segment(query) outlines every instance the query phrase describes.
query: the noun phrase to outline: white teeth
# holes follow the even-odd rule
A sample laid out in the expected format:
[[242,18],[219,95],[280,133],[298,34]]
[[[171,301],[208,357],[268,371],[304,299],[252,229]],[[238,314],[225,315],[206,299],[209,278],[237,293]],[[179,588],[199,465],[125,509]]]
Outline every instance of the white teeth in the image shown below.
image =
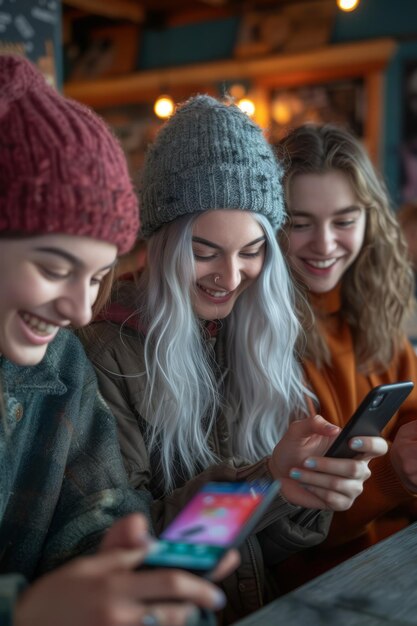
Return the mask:
[[217,292],[206,289],[206,292],[213,296],[214,297],[223,297],[229,294],[227,293],[229,292]]
[[52,334],[57,331],[58,326],[53,324],[49,324],[42,320],[37,317],[33,316],[26,312],[23,312],[21,316],[27,325],[34,331],[38,334],[42,336],[47,336]]
[[335,263],[337,259],[331,258],[333,259],[319,260],[307,260],[307,263],[314,267],[321,269],[325,269],[330,267]]
[[219,291],[215,291],[202,286],[203,285],[199,285],[200,288],[207,293],[213,297],[219,298],[227,296],[231,292]]

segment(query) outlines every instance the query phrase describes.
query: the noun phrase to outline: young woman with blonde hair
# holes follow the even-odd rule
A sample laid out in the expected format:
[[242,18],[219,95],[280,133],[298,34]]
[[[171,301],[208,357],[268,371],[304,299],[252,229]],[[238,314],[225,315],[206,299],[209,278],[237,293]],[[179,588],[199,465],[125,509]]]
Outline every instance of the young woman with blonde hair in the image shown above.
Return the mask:
[[[416,355],[404,334],[403,324],[411,305],[413,281],[405,243],[395,216],[390,207],[385,187],[360,141],[343,128],[333,125],[306,124],[289,132],[277,146],[277,152],[287,165],[284,182],[288,218],[280,237],[280,243],[298,286],[297,312],[305,331],[306,341],[303,364],[307,383],[318,399],[318,410],[329,421],[342,427],[371,388],[380,384],[404,380],[417,381]],[[417,393],[415,389],[383,432],[390,445],[390,454],[371,462],[372,476],[365,484],[364,491],[348,511],[335,514],[328,539],[316,551],[308,551],[294,561],[293,586],[375,541],[391,529],[391,522],[378,518],[403,506],[413,505],[417,491],[417,421]]]

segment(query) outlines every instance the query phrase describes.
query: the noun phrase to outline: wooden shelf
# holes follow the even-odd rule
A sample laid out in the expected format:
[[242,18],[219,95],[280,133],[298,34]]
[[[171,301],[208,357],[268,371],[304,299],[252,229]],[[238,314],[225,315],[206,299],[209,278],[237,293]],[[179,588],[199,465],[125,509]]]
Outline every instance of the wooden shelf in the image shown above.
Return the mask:
[[356,77],[364,79],[367,112],[364,128],[364,142],[373,161],[378,166],[381,161],[381,152],[385,70],[396,49],[396,43],[393,39],[386,38],[355,43],[337,44],[298,54],[269,56],[264,58],[238,59],[141,72],[118,78],[81,82],[69,82],[64,87],[65,94],[88,105],[98,108],[130,103],[151,102],[162,90],[170,92],[177,102],[194,93],[203,92],[216,93],[216,86],[223,81],[249,80],[251,84],[251,90],[257,91],[257,98],[263,105],[257,119],[258,123],[267,130],[270,124],[268,103],[271,90],[278,87],[284,88]]
[[395,51],[397,45],[393,39],[385,38],[355,43],[337,44],[306,52],[288,55],[283,54],[259,58],[229,60],[139,72],[126,76],[116,78],[65,83],[64,90],[66,95],[97,108],[132,102],[145,102],[157,92],[187,85],[191,88],[205,86],[212,89],[214,83],[232,80],[250,80],[254,85],[266,87],[291,86],[354,76],[366,76],[383,70]]
[[136,2],[132,0],[63,0],[64,5],[84,11],[88,14],[98,15],[114,19],[125,19],[135,23],[141,23],[144,21],[145,13],[144,9]]

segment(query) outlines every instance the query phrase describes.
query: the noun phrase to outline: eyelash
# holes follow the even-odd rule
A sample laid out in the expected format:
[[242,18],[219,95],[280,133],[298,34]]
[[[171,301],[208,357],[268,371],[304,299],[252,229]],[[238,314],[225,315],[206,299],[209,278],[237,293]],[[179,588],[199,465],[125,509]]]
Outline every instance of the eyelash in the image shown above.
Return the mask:
[[99,277],[101,278],[95,277],[93,277],[90,282],[91,284],[91,285],[95,286],[97,285],[99,286],[102,282],[104,278],[105,277]]
[[250,258],[254,258],[260,256],[262,251],[262,247],[255,252],[251,253],[241,253],[241,256]]
[[[351,219],[353,220],[339,221],[334,223],[336,227],[343,228],[347,228],[356,224],[356,219]],[[292,224],[292,229],[297,230],[301,230],[309,228],[312,224]]]
[[[44,267],[40,267],[42,272],[49,280],[54,280],[58,281],[61,280],[65,280],[70,277],[70,273],[64,274],[60,274],[52,271]],[[93,286],[98,286],[103,282],[104,277],[92,277],[89,283]]]
[[[194,257],[196,260],[204,262],[205,261],[210,261],[216,258],[216,255],[205,256],[199,255],[198,254],[194,252]],[[241,256],[245,258],[255,258],[260,256],[262,251],[262,247],[260,249],[253,253],[245,253],[241,252],[240,255]]]
[[194,258],[199,261],[208,261],[213,259],[214,257],[215,259],[215,255],[207,256],[198,255],[198,254],[194,252]]
[[337,221],[336,225],[343,228],[344,227],[348,227],[354,225],[356,222],[356,220],[352,219],[353,220],[349,220],[338,222]]
[[41,266],[41,270],[44,275],[48,278],[54,280],[64,280],[69,277],[69,273],[65,274],[60,274],[49,269]]

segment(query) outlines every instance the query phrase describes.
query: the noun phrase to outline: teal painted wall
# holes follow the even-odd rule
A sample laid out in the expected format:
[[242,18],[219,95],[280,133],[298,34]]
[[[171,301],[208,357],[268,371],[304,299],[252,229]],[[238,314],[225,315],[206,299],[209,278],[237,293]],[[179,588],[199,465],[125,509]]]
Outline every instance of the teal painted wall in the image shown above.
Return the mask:
[[388,67],[385,86],[383,135],[382,170],[395,206],[401,204],[400,185],[400,148],[403,130],[404,118],[404,68],[406,63],[411,60],[417,61],[417,40],[401,44],[397,52]]
[[[232,57],[239,25],[239,18],[229,18],[197,24],[193,24],[166,29],[146,29],[143,35],[139,59],[140,69],[172,66]],[[337,11],[331,41],[335,43],[388,36],[396,37],[400,39],[417,38],[417,0],[361,0],[357,9],[349,13]]]
[[338,10],[332,36],[332,42],[338,42],[355,41],[363,39],[388,36],[400,37],[398,38],[413,36],[417,38],[417,0],[361,0],[356,10],[348,13]]
[[139,69],[147,69],[174,66],[223,59],[232,57],[234,44],[239,24],[239,18],[230,18],[226,20],[218,20],[177,27],[164,30],[150,29],[144,32],[139,58]]
[[[417,0],[362,0],[358,8],[354,12],[346,13],[338,12],[332,36],[332,42],[336,43],[389,36],[398,39],[398,49],[387,69],[383,109],[384,113],[383,120],[382,137],[381,168],[389,190],[394,206],[401,204],[400,183],[400,149],[404,120],[404,104],[403,99],[404,93],[403,76],[405,63],[410,60],[417,60]],[[372,116],[372,110],[367,113]]]
[[[399,149],[403,120],[402,82],[404,62],[410,59],[417,59],[417,0],[362,0],[354,13],[337,12],[331,39],[332,44],[387,36],[396,38],[399,44],[398,49],[388,68],[383,108],[384,112],[382,151],[381,156],[382,170],[394,203],[399,203],[400,169],[399,164]],[[240,23],[236,17],[204,23],[184,26],[161,30],[154,29],[145,31],[143,36],[139,59],[139,69],[164,67],[231,58]]]

